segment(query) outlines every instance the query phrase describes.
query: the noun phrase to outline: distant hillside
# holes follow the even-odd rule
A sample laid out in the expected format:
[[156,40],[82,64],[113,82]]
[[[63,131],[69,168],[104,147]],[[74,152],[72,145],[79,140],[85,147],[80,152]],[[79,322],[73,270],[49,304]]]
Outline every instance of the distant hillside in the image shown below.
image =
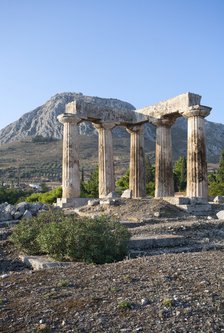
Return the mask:
[[[127,110],[135,110],[134,106],[126,102],[115,99],[104,99],[97,97],[85,96],[80,93],[73,93],[63,93],[57,94],[40,107],[38,107],[32,111],[25,114],[16,121],[10,124],[0,131],[0,144],[9,143],[15,141],[20,141],[30,137],[34,137],[38,135],[60,139],[62,138],[62,125],[57,120],[57,116],[65,112],[65,105],[70,102],[75,100],[93,103],[102,107],[110,106],[112,108]],[[80,126],[80,133],[86,135],[92,135],[94,130],[90,123],[82,123]]]
[[[103,105],[107,104],[113,107],[128,110],[132,110],[136,108],[133,105],[116,99],[107,99],[107,100],[96,97],[85,96],[80,93],[61,93],[54,96],[43,105],[23,115],[20,119],[0,130],[0,145],[2,145],[28,139],[40,135],[44,137],[50,137],[60,139],[62,138],[62,126],[57,120],[57,116],[64,112],[66,104],[74,100],[80,100]],[[208,154],[208,161],[215,164],[219,159],[221,150],[224,149],[224,125],[206,121],[207,148]],[[174,159],[181,155],[186,155],[187,141],[187,124],[185,119],[179,117],[172,129],[173,143],[173,151]],[[155,127],[149,124],[145,125],[145,143],[146,151],[153,153],[155,148]],[[96,131],[90,123],[80,123],[80,133],[86,136],[95,136],[97,135]],[[113,130],[114,137],[120,137],[128,139],[130,135],[123,129],[118,127]],[[129,148],[127,146],[127,154]]]

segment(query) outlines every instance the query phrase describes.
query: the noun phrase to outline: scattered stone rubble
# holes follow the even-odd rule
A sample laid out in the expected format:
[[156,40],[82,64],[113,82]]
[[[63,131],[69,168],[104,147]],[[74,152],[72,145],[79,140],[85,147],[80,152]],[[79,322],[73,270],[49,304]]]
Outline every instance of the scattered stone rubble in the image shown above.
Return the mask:
[[23,218],[31,218],[32,216],[36,216],[38,212],[48,210],[48,206],[46,204],[38,203],[34,203],[22,202],[15,205],[12,205],[6,202],[1,204],[0,205],[0,222],[15,220],[19,220]]

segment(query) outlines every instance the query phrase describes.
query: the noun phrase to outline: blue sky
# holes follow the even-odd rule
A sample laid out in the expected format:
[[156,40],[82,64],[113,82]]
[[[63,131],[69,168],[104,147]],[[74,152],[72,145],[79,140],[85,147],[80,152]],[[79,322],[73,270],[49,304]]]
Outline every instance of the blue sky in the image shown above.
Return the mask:
[[47,101],[53,95],[60,92],[81,92],[87,95],[116,98],[128,101],[138,108],[158,102],[188,91],[202,95],[202,104],[214,107],[208,120],[224,123],[224,0],[0,0],[0,106],[1,110],[0,129],[16,120],[22,115]]

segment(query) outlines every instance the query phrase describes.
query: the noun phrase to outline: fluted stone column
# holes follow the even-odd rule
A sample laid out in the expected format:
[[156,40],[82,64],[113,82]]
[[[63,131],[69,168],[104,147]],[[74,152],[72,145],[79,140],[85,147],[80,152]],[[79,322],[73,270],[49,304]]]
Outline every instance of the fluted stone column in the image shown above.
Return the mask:
[[193,198],[197,197],[206,199],[207,201],[208,195],[207,165],[206,156],[206,146],[205,141],[204,122],[204,118],[210,114],[211,108],[198,105],[197,106],[189,107],[189,109],[182,114],[188,119],[188,132],[187,155],[187,196]]
[[155,197],[165,197],[174,196],[173,168],[172,161],[172,146],[171,131],[171,127],[175,121],[175,118],[171,117],[169,118],[156,120],[153,124],[156,125],[156,158],[155,181]]
[[132,198],[144,197],[146,193],[145,182],[145,178],[144,143],[144,125],[136,125],[134,126],[128,126],[127,130],[130,134],[130,166],[129,185],[129,189],[132,190]]
[[99,173],[99,198],[103,198],[107,196],[111,192],[115,190],[114,166],[113,155],[113,147],[112,134],[112,130],[115,125],[114,123],[104,123],[100,124],[94,124],[94,125],[98,132],[98,151]]
[[75,114],[69,113],[65,113],[58,116],[59,122],[63,123],[64,127],[63,134],[63,150],[62,173],[62,200],[65,202],[71,199],[80,197],[80,183],[79,160],[79,133],[78,124],[80,120]]

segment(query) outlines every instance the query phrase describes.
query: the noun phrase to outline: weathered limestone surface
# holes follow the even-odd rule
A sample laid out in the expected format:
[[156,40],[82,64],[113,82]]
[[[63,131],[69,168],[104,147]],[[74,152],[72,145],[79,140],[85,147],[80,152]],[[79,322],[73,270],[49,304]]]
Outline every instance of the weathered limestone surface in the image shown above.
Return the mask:
[[161,119],[154,122],[157,127],[156,130],[156,159],[155,182],[155,197],[166,197],[173,196],[174,194],[173,172],[172,159],[172,146],[171,131],[171,127],[175,120],[175,118],[171,118]]
[[101,104],[97,104],[97,105],[92,102],[75,101],[68,104],[69,112],[74,113],[83,120],[87,120],[95,122],[112,122],[116,125],[122,125],[131,124],[144,123],[148,121],[148,119],[145,115],[137,113],[133,110],[124,109],[122,105],[118,99],[116,106],[114,100],[110,105],[110,100],[106,99],[101,99]]
[[136,112],[150,117],[159,118],[169,115],[176,114],[180,116],[183,111],[190,106],[197,105],[199,105],[201,100],[201,96],[196,94],[190,93],[189,92],[177,96],[173,98],[154,104],[155,105],[145,107],[141,109],[137,109]]
[[112,128],[116,125],[113,123],[105,123],[103,124],[94,124],[97,130],[99,135],[98,144],[98,150],[99,172],[99,198],[105,198],[109,193],[114,191],[115,189],[114,167],[113,154]]
[[129,184],[129,188],[132,192],[132,197],[135,198],[144,197],[146,194],[145,182],[144,147],[144,129],[143,125],[138,125],[134,126],[129,126],[127,129],[130,134],[130,167]]
[[80,183],[79,160],[79,137],[78,124],[80,120],[75,114],[69,113],[65,113],[57,117],[59,121],[64,124],[63,145],[63,151],[62,174],[62,186],[63,190],[62,197],[64,199],[76,198],[80,196]]
[[204,128],[204,117],[210,114],[211,108],[203,106],[198,105],[189,108],[182,115],[188,119],[188,138],[187,161],[187,197],[199,197],[207,199],[208,195],[207,165],[206,156],[206,150]]

